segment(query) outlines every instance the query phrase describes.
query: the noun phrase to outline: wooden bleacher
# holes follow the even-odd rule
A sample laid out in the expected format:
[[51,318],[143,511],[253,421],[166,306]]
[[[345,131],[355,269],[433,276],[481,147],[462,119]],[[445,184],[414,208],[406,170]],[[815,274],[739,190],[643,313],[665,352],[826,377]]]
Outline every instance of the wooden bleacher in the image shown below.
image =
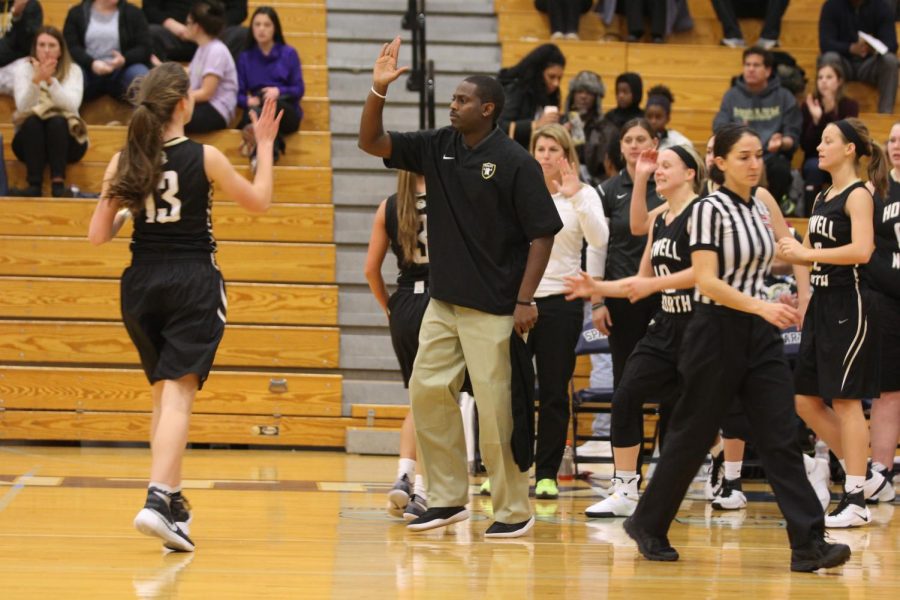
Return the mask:
[[[295,3],[271,2],[279,12],[287,39],[300,52],[306,86],[302,131],[288,138],[288,149],[276,167],[275,205],[265,214],[250,214],[217,191],[212,216],[220,250],[217,258],[227,280],[229,322],[212,375],[196,400],[190,438],[194,442],[341,447],[348,427],[367,426],[367,418],[341,416],[342,378],[337,374],[339,346],[332,195],[325,6],[322,0]],[[134,349],[123,328],[119,310],[119,276],[129,260],[130,223],[112,243],[94,248],[85,238],[96,200],[6,198],[0,221],[0,440],[147,441],[150,421],[150,394]],[[89,125],[91,145],[83,160],[67,169],[67,181],[87,191],[97,191],[109,158],[123,145],[130,106],[105,97],[84,107],[82,112]],[[11,152],[13,102],[0,97],[0,124],[11,187],[24,185],[24,167]],[[246,159],[239,155],[240,133],[228,130],[196,137],[221,149],[243,175],[250,176]],[[61,27],[71,2],[44,0],[45,22]],[[395,427],[396,417],[378,415],[370,425]]]

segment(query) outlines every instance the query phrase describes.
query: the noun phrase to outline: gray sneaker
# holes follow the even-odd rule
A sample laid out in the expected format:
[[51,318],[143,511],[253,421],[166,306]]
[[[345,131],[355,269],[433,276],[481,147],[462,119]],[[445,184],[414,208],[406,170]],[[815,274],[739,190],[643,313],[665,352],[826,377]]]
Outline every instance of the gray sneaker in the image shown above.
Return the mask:
[[397,479],[393,487],[388,493],[388,511],[391,516],[399,518],[403,517],[403,512],[410,500],[411,494],[411,484],[407,475],[404,475]]
[[403,518],[407,521],[411,521],[420,517],[427,511],[427,504],[425,499],[419,496],[414,494],[410,499],[406,507],[403,512]]
[[722,45],[731,48],[742,48],[746,46],[745,41],[741,38],[723,38],[720,43]]

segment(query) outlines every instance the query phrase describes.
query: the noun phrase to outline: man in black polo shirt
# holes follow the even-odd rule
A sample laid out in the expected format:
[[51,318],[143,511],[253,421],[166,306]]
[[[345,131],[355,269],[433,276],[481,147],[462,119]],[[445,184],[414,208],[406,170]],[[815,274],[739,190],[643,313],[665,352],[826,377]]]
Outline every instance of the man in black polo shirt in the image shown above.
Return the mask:
[[539,166],[529,154],[495,126],[503,105],[503,90],[494,78],[471,76],[458,85],[450,105],[451,128],[409,133],[383,132],[382,113],[389,84],[408,69],[397,67],[400,38],[384,46],[373,70],[373,84],[363,109],[358,146],[368,153],[385,159],[386,166],[424,174],[428,193],[427,209],[431,299],[420,329],[420,344],[409,387],[419,450],[428,483],[428,511],[407,526],[417,532],[467,519],[468,481],[463,423],[456,401],[467,365],[478,409],[481,452],[490,479],[495,521],[487,530],[485,537],[517,537],[529,531],[534,522],[528,497],[528,476],[517,468],[511,449],[512,430],[510,340],[512,330],[524,335],[539,318],[532,298],[548,261],[555,233],[563,226],[546,186]]

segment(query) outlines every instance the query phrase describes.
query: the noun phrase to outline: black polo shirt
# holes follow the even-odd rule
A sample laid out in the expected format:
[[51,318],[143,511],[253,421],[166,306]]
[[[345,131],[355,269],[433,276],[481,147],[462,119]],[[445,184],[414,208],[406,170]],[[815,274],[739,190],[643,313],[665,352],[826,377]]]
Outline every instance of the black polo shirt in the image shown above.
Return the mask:
[[497,128],[473,148],[466,147],[460,134],[452,126],[440,129],[406,133],[391,132],[392,156],[384,161],[386,166],[424,174],[427,188],[427,229],[430,260],[430,291],[432,298],[493,314],[512,315],[523,275],[531,240],[555,235],[563,226],[546,186],[540,166],[526,151]]
[[[597,187],[602,202],[604,213],[608,219],[610,233],[608,242],[607,257],[604,279],[612,281],[635,275],[638,271],[640,263],[646,244],[647,236],[636,236],[631,233],[630,224],[630,205],[634,184],[626,169],[622,169],[618,174],[608,179]],[[649,179],[647,186],[647,211],[652,211],[664,202],[655,192],[655,180]]]

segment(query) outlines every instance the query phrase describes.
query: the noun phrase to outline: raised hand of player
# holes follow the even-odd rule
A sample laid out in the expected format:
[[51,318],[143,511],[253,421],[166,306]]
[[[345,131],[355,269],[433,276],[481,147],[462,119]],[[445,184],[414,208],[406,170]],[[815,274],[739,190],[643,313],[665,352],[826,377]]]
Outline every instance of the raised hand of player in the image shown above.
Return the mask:
[[564,276],[564,291],[566,299],[570,301],[580,298],[590,298],[595,292],[593,278],[587,273],[582,270],[578,276]]
[[574,167],[570,164],[566,158],[561,157],[559,161],[559,170],[561,177],[561,183],[551,182],[556,189],[553,193],[560,193],[567,198],[572,198],[581,190],[582,184]]
[[271,98],[266,99],[258,117],[254,111],[249,112],[257,145],[267,142],[274,142],[278,132],[281,119],[283,115],[283,110],[279,111],[276,117],[275,113],[276,105],[276,101]]
[[621,282],[622,287],[627,297],[631,303],[635,303],[644,298],[647,297],[656,291],[652,278],[636,276],[627,278]]
[[403,74],[409,70],[409,66],[399,67],[397,66],[399,51],[401,40],[398,35],[392,42],[383,45],[379,56],[374,63],[373,74],[373,87],[380,93],[384,93],[389,85]]
[[799,327],[801,324],[801,316],[797,309],[785,304],[764,302],[761,307],[759,312],[760,316],[770,323],[781,329],[783,329],[793,325]]
[[657,168],[658,156],[657,150],[653,149],[649,149],[641,152],[635,167],[636,177],[641,177],[644,179],[649,179],[655,172]]

